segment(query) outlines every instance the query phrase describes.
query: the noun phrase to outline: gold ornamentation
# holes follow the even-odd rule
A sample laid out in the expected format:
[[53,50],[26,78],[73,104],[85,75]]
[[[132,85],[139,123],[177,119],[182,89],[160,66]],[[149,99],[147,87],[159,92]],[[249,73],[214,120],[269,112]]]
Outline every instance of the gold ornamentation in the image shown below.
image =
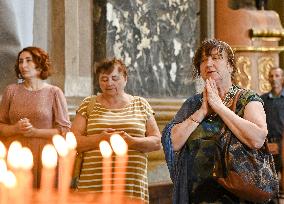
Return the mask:
[[283,52],[284,50],[284,46],[267,47],[261,47],[245,46],[234,46],[233,49],[235,52]]
[[268,80],[268,76],[270,68],[274,66],[274,59],[271,57],[262,57],[258,59],[258,65],[259,85],[259,89],[262,93],[267,92],[271,89],[271,88],[270,84]]
[[249,57],[241,56],[239,56],[236,61],[237,69],[237,71],[235,76],[235,80],[236,84],[237,84],[242,87],[246,89],[250,89],[251,87],[251,62]]
[[253,28],[249,30],[249,34],[251,38],[256,37],[276,37],[280,38],[284,37],[284,29],[259,29]]

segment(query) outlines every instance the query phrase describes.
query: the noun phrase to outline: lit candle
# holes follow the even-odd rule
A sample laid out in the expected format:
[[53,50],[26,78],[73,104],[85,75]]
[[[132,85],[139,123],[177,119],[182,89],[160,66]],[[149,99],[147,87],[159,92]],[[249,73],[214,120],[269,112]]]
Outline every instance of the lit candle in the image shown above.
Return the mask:
[[66,135],[66,141],[67,145],[70,150],[75,150],[77,146],[77,143],[76,138],[72,132],[67,132]]
[[59,155],[59,159],[58,176],[59,176],[58,181],[58,186],[59,198],[61,203],[66,203],[70,185],[71,181],[69,178],[69,174],[70,170],[68,169],[70,165],[69,166],[68,156],[68,152],[69,152],[67,144],[65,140],[62,136],[58,135],[54,135],[52,139],[53,141],[53,143]]
[[70,165],[68,168],[69,172],[68,173],[68,180],[70,180],[70,185],[71,183],[72,177],[74,165],[75,160],[76,156],[76,151],[77,143],[76,138],[72,132],[67,132],[66,136],[66,140],[67,146],[69,151],[67,156],[69,161],[69,165]]
[[[23,190],[22,186],[23,182],[23,178],[22,173],[20,168],[21,166],[22,155],[21,154],[22,146],[20,142],[16,141],[12,142],[9,148],[7,158],[8,167],[10,168],[13,173],[13,176],[10,177],[11,181],[14,179],[11,177],[15,176],[17,181],[15,185],[17,186],[13,187],[13,195],[15,199],[14,200],[15,203],[19,203],[21,199],[22,193],[23,195]],[[9,199],[12,199],[11,196],[9,196]],[[10,189],[9,192],[11,191]]]
[[52,195],[54,190],[55,184],[56,173],[57,159],[57,153],[53,145],[49,144],[48,144],[44,146],[42,153],[42,163],[43,167],[41,177],[41,183],[40,194],[41,194],[40,198],[43,202],[47,202],[46,198],[47,199],[51,199],[50,198],[55,195]]
[[[17,171],[20,167],[20,160],[21,154],[20,154],[22,147],[21,143],[19,141],[15,141],[13,142],[12,142],[8,150],[8,154],[7,159],[8,165],[12,170]],[[16,173],[15,171],[14,173]]]
[[22,199],[16,194],[15,194],[17,183],[17,179],[13,172],[9,171],[7,171],[5,175],[4,181],[4,185],[6,188],[7,189],[8,203],[20,203],[20,199]]
[[5,161],[3,160],[5,159],[0,159],[0,203],[3,204],[7,204],[7,195],[6,188],[4,186],[4,181],[6,176],[7,170],[7,166]]
[[102,162],[102,182],[103,180],[102,187],[103,194],[102,199],[103,197],[102,203],[110,203],[111,199],[111,183],[112,177],[111,179],[112,165],[112,150],[110,144],[106,141],[101,141],[99,145],[102,156],[103,157]]
[[4,179],[7,171],[7,167],[6,163],[4,159],[6,156],[6,149],[3,143],[0,140],[0,203],[2,204],[6,204],[7,202],[7,195],[6,190],[4,186]]
[[113,134],[110,138],[110,142],[114,152],[116,153],[115,165],[114,182],[114,192],[117,193],[118,199],[117,203],[121,203],[124,201],[123,200],[122,196],[125,189],[125,175],[127,167],[128,157],[127,153],[128,147],[126,143],[123,138],[119,135],[117,134]]
[[33,157],[32,153],[30,149],[26,147],[23,147],[21,150],[20,154],[21,154],[20,166],[21,172],[20,170],[21,176],[20,175],[21,180],[19,181],[23,182],[19,185],[21,186],[20,192],[22,196],[22,201],[24,201],[24,203],[28,203],[32,196],[32,172],[31,170],[33,166]]

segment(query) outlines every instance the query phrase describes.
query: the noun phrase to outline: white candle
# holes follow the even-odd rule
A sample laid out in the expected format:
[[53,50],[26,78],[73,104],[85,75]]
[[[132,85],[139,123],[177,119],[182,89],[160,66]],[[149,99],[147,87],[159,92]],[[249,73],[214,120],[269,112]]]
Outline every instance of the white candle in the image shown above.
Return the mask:
[[6,149],[3,143],[0,140],[0,203],[2,204],[6,204],[7,202],[7,195],[6,190],[4,186],[4,179],[7,172],[7,167],[6,163],[4,159],[6,156]]
[[123,193],[125,189],[125,183],[126,175],[125,177],[126,172],[128,159],[127,152],[128,148],[127,144],[121,136],[117,134],[113,134],[110,138],[111,145],[113,149],[113,150],[116,154],[115,165],[114,184],[114,192],[117,193],[118,198],[117,203],[122,203],[123,201]]
[[[21,143],[19,141],[16,141],[12,142],[8,150],[8,154],[7,159],[8,165],[12,170],[17,171],[20,167],[21,154],[20,154],[22,147]],[[16,173],[18,172],[13,172]]]
[[76,151],[77,143],[76,138],[72,132],[67,132],[66,136],[66,140],[67,146],[69,151],[67,156],[69,161],[69,165],[68,170],[69,170],[68,174],[68,178],[70,185],[71,183],[72,177],[74,165],[75,160],[76,156]]
[[7,194],[6,189],[4,185],[4,181],[7,173],[7,166],[5,161],[3,160],[5,159],[0,159],[0,203],[3,204],[7,204],[8,202],[7,198]]
[[18,197],[18,196],[16,192],[18,190],[16,189],[17,183],[17,179],[13,172],[11,171],[7,171],[4,180],[4,185],[6,188],[7,189],[8,203],[20,203],[20,199],[22,198]]
[[111,184],[112,176],[111,178],[112,168],[112,150],[110,144],[106,141],[101,141],[99,145],[101,154],[102,154],[103,159],[102,160],[102,189],[103,193],[102,198],[102,203],[110,203],[111,201]]
[[40,198],[43,202],[47,202],[48,204],[48,201],[53,195],[55,184],[56,174],[57,158],[57,153],[53,145],[49,144],[48,144],[44,146],[42,153],[42,163],[43,167],[41,177],[41,183],[40,194],[41,194]]
[[76,149],[77,145],[77,143],[76,138],[72,132],[67,132],[66,135],[66,142],[69,149],[74,150]]
[[68,152],[69,152],[67,144],[65,140],[62,136],[58,135],[54,135],[52,141],[53,139],[53,143],[59,155],[59,165],[58,172],[59,170],[58,176],[59,174],[58,182],[58,186],[59,198],[61,203],[66,203],[70,185],[71,180],[69,180],[69,170],[70,162],[68,158]]
[[[20,142],[16,141],[12,142],[9,148],[7,157],[7,161],[9,169],[13,172],[13,174],[16,178],[17,182],[15,187],[13,187],[13,191],[14,201],[12,202],[18,203],[21,201],[21,197],[23,193],[23,186],[22,188],[23,181],[22,170],[20,169],[21,165],[21,161],[23,160],[21,152],[22,150],[22,146]],[[10,195],[8,199],[12,199]],[[11,180],[13,179],[11,175]],[[10,189],[9,192],[11,191]]]
[[21,159],[20,163],[21,175],[21,179],[20,181],[22,182],[20,186],[21,186],[20,192],[22,196],[22,201],[24,201],[24,203],[28,203],[32,196],[33,185],[32,184],[33,177],[32,176],[32,170],[31,172],[33,165],[33,157],[32,153],[30,149],[26,147],[23,147],[21,150]]

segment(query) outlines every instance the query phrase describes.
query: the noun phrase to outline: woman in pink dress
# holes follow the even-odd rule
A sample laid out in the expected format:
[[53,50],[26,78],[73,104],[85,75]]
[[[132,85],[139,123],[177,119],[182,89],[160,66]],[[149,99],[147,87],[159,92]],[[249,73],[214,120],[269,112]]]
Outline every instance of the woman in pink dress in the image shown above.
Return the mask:
[[47,53],[40,48],[34,47],[27,47],[19,52],[15,66],[16,76],[23,81],[22,83],[12,84],[5,88],[0,106],[0,140],[4,142],[8,146],[12,141],[17,140],[21,142],[23,146],[30,148],[34,156],[33,179],[33,186],[37,189],[40,185],[41,159],[41,153],[44,146],[49,143],[52,143],[51,139],[54,134],[63,134],[69,130],[70,126],[66,100],[63,93],[60,88],[51,85],[43,81],[51,75],[52,67]]

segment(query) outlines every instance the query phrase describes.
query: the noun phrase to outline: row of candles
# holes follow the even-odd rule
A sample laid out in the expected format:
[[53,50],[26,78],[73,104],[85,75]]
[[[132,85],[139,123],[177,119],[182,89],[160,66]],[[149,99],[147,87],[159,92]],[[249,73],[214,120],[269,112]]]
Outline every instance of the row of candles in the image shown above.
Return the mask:
[[[68,132],[65,138],[59,135],[54,135],[52,139],[54,145],[48,144],[43,148],[42,155],[42,163],[43,167],[41,175],[41,185],[38,194],[38,199],[37,203],[48,203],[46,199],[50,200],[56,198],[56,203],[70,203],[69,197],[70,187],[74,162],[76,155],[76,150],[77,144],[75,136],[72,132]],[[32,174],[31,170],[33,166],[33,156],[31,151],[26,147],[24,147],[17,141],[12,142],[7,152],[2,142],[0,140],[0,203],[3,204],[13,203],[17,204],[32,203],[32,197],[34,192],[32,186]],[[115,194],[116,203],[123,203],[123,193],[125,186],[125,174],[127,163],[127,144],[119,134],[113,134],[110,139],[110,144],[106,141],[101,141],[99,145],[101,153],[103,157],[102,165],[103,185],[103,195],[100,195],[102,203],[110,203],[113,196]],[[122,169],[122,173],[115,173],[114,184],[115,187],[113,195],[111,188],[112,156],[114,150],[116,156],[115,165],[115,169]],[[58,187],[57,194],[54,194],[54,187],[56,175],[56,167],[58,163]],[[81,203],[84,203],[81,197]]]

